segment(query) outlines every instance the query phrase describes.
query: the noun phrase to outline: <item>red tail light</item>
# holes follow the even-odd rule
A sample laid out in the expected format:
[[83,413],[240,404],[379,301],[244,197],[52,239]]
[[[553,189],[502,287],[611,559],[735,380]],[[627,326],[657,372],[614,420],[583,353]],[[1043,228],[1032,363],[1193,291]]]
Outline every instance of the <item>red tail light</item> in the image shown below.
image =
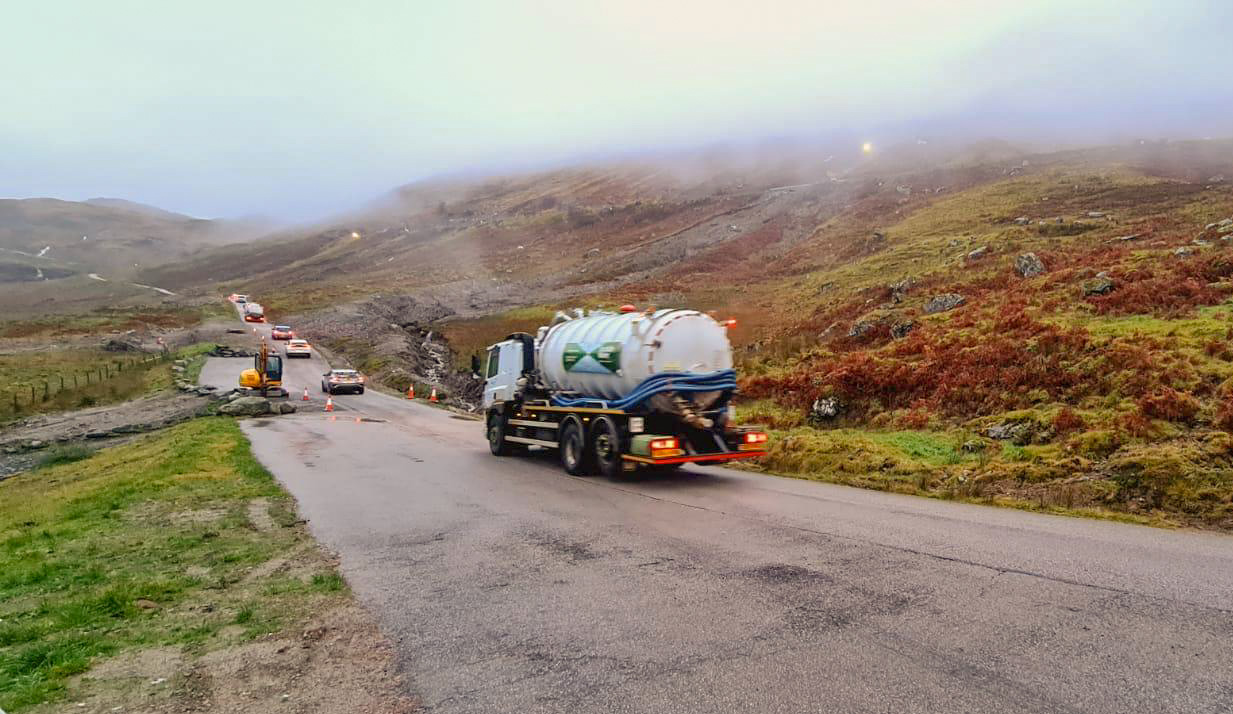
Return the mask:
[[747,444],[754,444],[765,443],[768,439],[768,434],[761,432],[749,432],[744,435],[744,442]]

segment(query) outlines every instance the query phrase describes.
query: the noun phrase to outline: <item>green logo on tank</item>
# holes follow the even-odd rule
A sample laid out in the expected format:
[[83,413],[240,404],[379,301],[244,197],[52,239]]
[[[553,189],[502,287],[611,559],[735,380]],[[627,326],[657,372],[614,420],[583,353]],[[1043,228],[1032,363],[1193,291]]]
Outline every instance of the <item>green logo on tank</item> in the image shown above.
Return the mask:
[[586,352],[578,343],[568,343],[563,350],[563,366],[566,371],[571,371],[580,360],[587,356]]
[[621,358],[621,342],[606,342],[592,349],[578,343],[569,343],[565,346],[562,357],[564,370],[572,372],[597,373],[601,374],[617,372],[620,368]]

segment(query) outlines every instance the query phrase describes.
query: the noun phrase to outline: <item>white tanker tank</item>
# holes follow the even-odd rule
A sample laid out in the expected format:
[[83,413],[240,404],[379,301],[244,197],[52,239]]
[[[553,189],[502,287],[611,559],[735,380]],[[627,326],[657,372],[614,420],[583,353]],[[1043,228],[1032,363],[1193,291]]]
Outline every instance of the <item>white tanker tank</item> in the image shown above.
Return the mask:
[[653,312],[594,313],[570,319],[562,313],[558,315],[559,322],[541,329],[537,342],[537,364],[542,381],[549,389],[603,399],[619,399],[630,394],[649,377],[660,373],[706,374],[733,368],[732,352],[725,327],[705,313],[683,309],[666,309]]

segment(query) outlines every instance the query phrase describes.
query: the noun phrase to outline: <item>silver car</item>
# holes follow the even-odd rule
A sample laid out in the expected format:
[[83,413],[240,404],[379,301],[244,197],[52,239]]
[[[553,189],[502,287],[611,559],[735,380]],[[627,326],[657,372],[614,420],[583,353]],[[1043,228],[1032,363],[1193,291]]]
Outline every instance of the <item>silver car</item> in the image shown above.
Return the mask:
[[357,371],[353,369],[333,369],[323,375],[321,385],[322,391],[331,395],[343,392],[349,392],[357,394],[363,394],[365,390],[365,378]]

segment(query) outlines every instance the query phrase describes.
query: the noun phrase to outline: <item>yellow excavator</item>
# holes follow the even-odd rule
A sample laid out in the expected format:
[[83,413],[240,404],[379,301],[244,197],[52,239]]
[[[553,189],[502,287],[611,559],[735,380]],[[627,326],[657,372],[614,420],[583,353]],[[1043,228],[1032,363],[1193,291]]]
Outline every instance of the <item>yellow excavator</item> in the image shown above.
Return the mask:
[[254,368],[245,370],[240,374],[239,385],[253,395],[258,394],[263,397],[285,397],[289,394],[281,385],[283,369],[283,362],[282,357],[271,351],[264,337],[261,340],[259,353],[254,357]]

